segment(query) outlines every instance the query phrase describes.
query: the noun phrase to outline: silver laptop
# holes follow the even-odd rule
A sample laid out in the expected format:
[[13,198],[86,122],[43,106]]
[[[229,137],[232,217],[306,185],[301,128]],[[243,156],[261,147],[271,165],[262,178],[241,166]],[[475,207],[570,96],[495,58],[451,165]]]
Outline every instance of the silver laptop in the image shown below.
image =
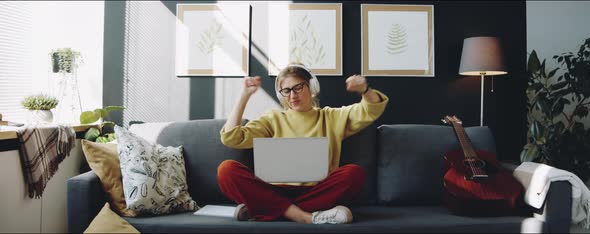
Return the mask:
[[254,144],[253,150],[254,156],[254,171],[256,176],[266,182],[272,183],[275,182],[316,182],[322,180],[328,176],[329,142],[327,137],[320,137],[316,138],[254,138],[253,142]]

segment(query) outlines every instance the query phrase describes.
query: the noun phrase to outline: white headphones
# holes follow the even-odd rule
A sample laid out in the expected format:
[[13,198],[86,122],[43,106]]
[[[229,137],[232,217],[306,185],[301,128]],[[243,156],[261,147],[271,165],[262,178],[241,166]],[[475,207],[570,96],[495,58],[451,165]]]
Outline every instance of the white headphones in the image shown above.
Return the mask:
[[[320,85],[318,80],[316,76],[306,67],[302,65],[296,64],[288,64],[283,70],[289,67],[298,67],[303,69],[309,73],[311,77],[309,81],[309,86],[312,97],[316,97],[319,94],[320,90]],[[279,92],[280,88],[278,80],[279,79],[279,75],[277,75],[275,79],[275,90],[278,100],[280,100],[284,97]]]

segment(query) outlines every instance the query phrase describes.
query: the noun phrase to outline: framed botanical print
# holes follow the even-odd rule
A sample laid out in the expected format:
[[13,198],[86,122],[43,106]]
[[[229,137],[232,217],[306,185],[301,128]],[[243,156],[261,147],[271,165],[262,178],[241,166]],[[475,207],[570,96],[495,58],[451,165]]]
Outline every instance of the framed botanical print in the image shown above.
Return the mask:
[[176,76],[247,76],[249,72],[250,14],[250,5],[246,3],[234,3],[200,4],[177,4],[176,39]]
[[362,50],[362,75],[367,76],[417,76],[434,77],[434,40],[433,5],[394,5],[372,4],[361,4]]
[[269,61],[268,67],[269,71],[269,75],[277,75],[280,70],[290,63],[301,63],[307,67],[317,75],[342,75],[342,4],[338,3],[273,3],[269,5],[268,53]]

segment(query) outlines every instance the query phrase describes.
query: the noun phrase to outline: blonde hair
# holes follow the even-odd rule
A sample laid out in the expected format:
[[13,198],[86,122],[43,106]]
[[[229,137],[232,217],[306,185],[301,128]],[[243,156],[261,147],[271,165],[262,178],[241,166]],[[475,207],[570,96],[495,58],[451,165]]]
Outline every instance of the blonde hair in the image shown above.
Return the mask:
[[286,110],[290,108],[286,99],[286,98],[281,95],[279,91],[280,89],[280,83],[286,78],[292,76],[300,78],[304,80],[309,87],[312,98],[312,107],[319,107],[319,98],[320,86],[316,76],[308,69],[304,65],[300,63],[292,63],[280,71],[276,78],[275,83],[275,89],[276,95],[284,109]]

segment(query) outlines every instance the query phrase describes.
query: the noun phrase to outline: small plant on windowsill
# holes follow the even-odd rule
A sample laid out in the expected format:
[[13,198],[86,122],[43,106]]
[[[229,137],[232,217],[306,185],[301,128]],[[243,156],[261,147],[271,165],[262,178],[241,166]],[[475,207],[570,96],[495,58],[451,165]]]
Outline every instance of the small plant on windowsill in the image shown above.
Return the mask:
[[53,113],[50,111],[57,106],[59,102],[56,98],[48,95],[42,94],[34,95],[27,96],[21,101],[21,105],[26,109],[30,111],[30,122],[47,122],[49,123],[53,121]]
[[106,106],[108,107],[95,109],[94,111],[85,111],[81,113],[80,118],[80,124],[91,124],[99,121],[99,128],[93,127],[89,128],[85,134],[84,139],[95,142],[106,143],[115,140],[116,138],[113,130],[115,123],[110,121],[102,121],[108,117],[111,111],[120,110],[124,110],[125,108],[121,106]]

